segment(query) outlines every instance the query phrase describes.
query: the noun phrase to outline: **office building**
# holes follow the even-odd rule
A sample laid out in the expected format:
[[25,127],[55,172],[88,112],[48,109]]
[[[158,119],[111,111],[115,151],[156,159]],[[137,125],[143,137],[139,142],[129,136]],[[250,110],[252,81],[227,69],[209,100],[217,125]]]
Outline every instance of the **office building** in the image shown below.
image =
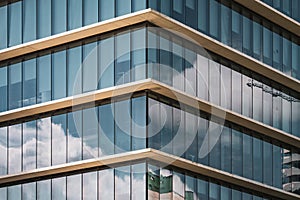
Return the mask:
[[236,0],[0,0],[0,199],[119,199],[185,199],[190,200],[211,199],[254,199],[300,199],[300,43],[299,2],[295,0],[282,1]]

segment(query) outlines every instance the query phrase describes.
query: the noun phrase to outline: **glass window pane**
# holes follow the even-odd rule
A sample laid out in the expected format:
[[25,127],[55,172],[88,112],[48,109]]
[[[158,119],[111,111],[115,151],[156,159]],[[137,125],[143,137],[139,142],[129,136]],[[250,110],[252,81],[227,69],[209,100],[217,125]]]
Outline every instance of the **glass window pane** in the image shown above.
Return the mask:
[[245,116],[252,118],[253,116],[253,94],[252,87],[249,87],[249,83],[251,83],[251,79],[248,76],[242,75],[242,114]]
[[205,57],[201,55],[198,55],[197,58],[197,83],[198,81],[197,90],[197,96],[202,99],[207,100],[208,100],[209,95],[208,92],[208,87],[209,81],[208,83],[209,65],[209,60]]
[[66,9],[66,0],[51,0],[52,4],[52,15],[51,13],[52,19],[52,34],[55,34],[60,33],[66,31],[67,26],[66,25],[66,16],[67,18]]
[[17,186],[12,186],[8,187],[7,196],[7,200],[21,200],[21,185],[15,185]]
[[273,173],[272,172],[272,146],[271,144],[267,142],[263,142],[263,181],[265,184],[272,185],[272,177]]
[[108,105],[103,105],[99,107],[99,156],[110,155],[114,153],[114,142],[115,144],[114,137],[114,104],[106,104]]
[[67,5],[68,3],[68,30],[70,30],[81,27],[82,25],[82,0],[68,0]]
[[272,124],[272,115],[273,117],[272,108],[272,94],[269,93],[272,93],[272,88],[266,85],[263,85],[264,90],[263,95],[263,122],[266,124],[271,126]]
[[8,23],[9,29],[9,47],[22,43],[22,5],[23,1],[18,1],[18,2],[10,4],[8,7],[9,9],[9,19]]
[[36,59],[32,59],[23,62],[23,106],[26,106],[36,104],[36,81]]
[[0,70],[0,95],[1,93],[0,98],[0,112],[8,110],[7,109],[8,98],[7,94],[8,84],[7,76],[8,78],[7,67],[1,67]]
[[202,199],[204,200],[208,200],[208,182],[204,181],[205,180],[198,179],[197,182],[197,188],[198,198],[202,200]]
[[243,176],[250,179],[253,179],[252,167],[253,165],[253,151],[252,146],[253,148],[252,138],[251,136],[244,134],[243,135],[243,156],[242,154],[243,160]]
[[23,1],[23,18],[24,16],[23,23],[23,42],[27,42],[36,39],[36,0],[26,0],[28,1]]
[[130,151],[131,141],[130,129],[131,123],[130,125],[131,119],[130,103],[129,99],[124,101],[116,102],[115,105],[115,113],[114,118],[116,123],[115,126],[115,153]]
[[160,1],[161,5],[161,12],[166,15],[170,16],[171,14],[171,0],[163,0],[165,1]]
[[130,166],[126,166],[122,167],[119,167],[115,169],[115,200],[129,200],[130,198],[130,192],[131,194],[130,187],[131,183],[130,176]]
[[[298,79],[300,79],[300,46],[297,44],[293,42],[292,43],[292,76]],[[300,6],[300,1],[299,4]]]
[[159,80],[164,83],[169,85],[172,86],[172,69],[170,65],[171,65],[171,53],[170,55],[171,49],[171,43],[168,36],[167,35],[162,33],[159,41],[160,43],[160,48],[159,46],[160,52],[159,56],[160,61],[159,70]]
[[8,153],[8,174],[12,174],[21,172],[22,166],[22,159],[21,155],[22,151],[22,125],[20,124],[15,125],[9,126],[8,133],[8,148],[9,146]]
[[236,174],[241,176],[242,174],[242,168],[243,170],[242,164],[243,160],[242,159],[242,155],[241,153],[243,149],[242,137],[242,133],[238,132],[240,131],[232,130],[232,173]]
[[258,22],[254,21],[253,22],[253,54],[254,58],[259,59],[257,60],[261,60],[261,50],[262,36],[261,31],[262,33],[262,27]]
[[53,59],[52,66],[52,74],[53,72],[52,81],[52,97],[53,99],[57,99],[61,98],[66,97],[66,51],[60,51],[53,54],[52,55],[52,61]]
[[40,120],[37,121],[37,168],[46,167],[50,166],[51,164],[51,117],[47,118],[44,118]]
[[146,0],[132,0],[132,10],[133,12],[138,11],[144,9],[146,9]]
[[209,63],[209,101],[214,104],[219,105],[220,105],[220,67],[219,63],[218,63],[214,61],[210,60]]
[[47,55],[45,56],[44,56],[37,58],[37,103],[41,103],[43,102],[50,101],[51,99],[51,55]]
[[36,169],[36,136],[36,120],[24,123],[23,124],[23,132],[22,136],[23,136],[22,140],[23,144],[23,153],[22,151],[23,157],[23,171],[31,170]]
[[84,25],[88,25],[93,23],[98,22],[98,0],[88,0],[83,1],[84,5],[83,4],[84,8]]
[[131,62],[132,80],[133,81],[141,80],[146,78],[146,39],[145,41],[146,35],[146,29],[142,29],[138,30],[134,30],[131,34],[131,38],[133,38],[131,41],[132,45],[131,50],[132,58]]
[[21,63],[16,63],[18,64],[14,64],[9,67],[9,109],[13,109],[18,108],[22,106],[22,67]]
[[219,39],[219,32],[220,24],[219,26],[220,20],[220,16],[219,18],[220,10],[219,12],[220,4],[215,0],[210,0],[209,9],[209,34],[213,37],[217,39]]
[[233,10],[232,11],[232,47],[238,50],[242,51],[242,26],[241,28],[242,22],[242,17],[237,11]]
[[91,172],[89,173],[84,173],[83,176],[83,195],[83,199],[90,200],[97,200],[97,187],[98,189],[97,182],[97,172]]
[[209,199],[212,200],[219,200],[220,198],[220,186],[214,183],[211,183],[210,181],[209,186]]
[[269,65],[272,65],[272,33],[268,28],[264,27],[263,28],[263,62]]
[[68,114],[68,119],[67,123],[68,125],[68,130],[67,135],[68,133],[67,140],[68,148],[67,153],[68,157],[67,161],[69,162],[78,161],[82,159],[82,111],[75,111],[77,112],[69,113]]
[[[230,28],[231,16],[231,9],[226,6],[222,4],[221,5],[221,42],[227,45],[231,46],[231,32]],[[234,38],[233,38],[234,40],[236,39]]]
[[283,72],[288,75],[291,75],[291,58],[292,54],[291,49],[292,51],[292,46],[291,41],[285,38],[283,38]]
[[132,165],[131,179],[132,181],[132,200],[146,200],[146,165],[143,163],[140,164]]
[[282,70],[282,37],[278,34],[274,32],[273,33],[273,67],[279,70]]
[[146,97],[138,97],[140,98],[136,98],[132,99],[132,103],[131,107],[132,111],[132,150],[135,150],[142,149],[146,148]]
[[248,17],[244,16],[243,17],[243,52],[244,52],[249,55],[252,55],[252,43],[251,38],[252,40],[252,33],[251,35],[252,30],[252,26],[250,25],[252,25],[251,21]]
[[8,159],[7,155],[8,149],[8,140],[7,129],[6,127],[2,127],[1,129],[0,127],[0,175],[6,175],[7,173],[7,163]]
[[75,175],[69,176],[67,178],[67,199],[70,200],[82,200],[82,176],[80,173],[79,175]]
[[231,200],[232,199],[231,196],[231,189],[227,188],[228,187],[221,186],[221,199],[224,200]]
[[186,197],[184,196],[185,186],[184,175],[180,173],[174,172],[173,173],[173,199],[183,199]]
[[191,27],[195,29],[197,29],[197,28],[198,20],[197,22],[198,17],[197,14],[198,16],[197,5],[198,1],[196,0],[186,0],[185,11],[185,16],[186,24]]
[[58,178],[52,179],[52,194],[51,192],[52,196],[52,200],[61,200],[66,199],[66,177],[61,177],[63,178]]
[[300,102],[292,102],[292,131],[291,131],[293,135],[298,136],[296,137],[300,137],[300,122],[299,124],[300,118]]
[[114,79],[114,57],[115,59],[114,52],[114,36],[110,38],[104,39],[100,41],[99,42],[99,50],[98,48],[99,56],[99,66],[98,70],[99,76],[99,82],[100,86],[99,89],[113,86],[115,82]]
[[51,180],[44,180],[46,181],[41,181],[37,182],[37,200],[50,200],[51,198]]
[[0,33],[1,37],[0,38],[0,49],[3,49],[7,47],[8,37],[8,6],[1,6],[0,9],[0,28],[1,26]]
[[83,47],[83,57],[82,70],[83,76],[82,74],[83,86],[83,92],[93,91],[97,89],[98,85],[97,74],[97,42],[92,42],[94,43],[85,44]]
[[185,49],[185,56],[184,54],[185,61],[184,66],[185,70],[185,78],[186,84],[185,82],[185,87],[184,91],[193,96],[196,96],[196,69],[197,65],[196,60],[196,54],[194,51],[187,49]]
[[282,178],[283,176],[282,171],[282,162],[283,164],[282,157],[282,153],[283,149],[275,145],[273,145],[273,178],[273,186],[274,186],[278,188],[282,188]]
[[231,172],[231,159],[232,161],[231,153],[232,155],[231,150],[231,130],[227,127],[223,127],[221,137],[221,169],[228,172]]
[[208,32],[208,12],[209,14],[208,9],[208,0],[198,0],[198,29],[203,32],[206,33]]
[[116,16],[121,16],[127,14],[131,12],[131,0],[116,0]]
[[67,62],[68,66],[67,71],[68,75],[68,81],[67,85],[68,89],[68,96],[71,96],[82,93],[82,51],[81,46],[77,47],[74,47],[67,50],[67,58],[68,58]]
[[262,175],[263,169],[262,150],[262,141],[256,138],[253,138],[253,176],[254,180],[261,182],[262,182],[263,178]]
[[[115,85],[118,85],[122,84],[127,83],[130,81],[130,34],[128,33],[122,33],[124,34],[117,35],[116,38],[116,58],[115,77]],[[124,1],[122,0],[121,0],[122,2]]]
[[100,5],[99,3],[100,9],[99,8],[100,12],[100,21],[102,21],[113,18],[114,16],[115,18],[115,1],[100,0]]
[[36,199],[36,184],[34,181],[33,183],[29,183],[22,185],[22,200],[31,200]]
[[[170,70],[166,72],[171,74],[169,76],[173,77],[173,81],[170,85],[174,86],[173,87],[182,91],[184,91],[184,68],[184,50],[182,46],[174,42],[175,43],[172,43],[172,63],[173,66],[169,65],[171,64],[171,62],[167,63],[166,63],[168,67],[172,67],[174,69],[173,71],[173,75],[170,73],[172,73]],[[164,76],[168,77],[167,75]]]
[[242,87],[241,89],[242,79],[241,81],[242,77],[241,74],[237,72],[232,70],[232,109],[234,112],[241,113],[242,109]]
[[115,195],[114,188],[114,169],[106,169],[98,172],[99,183],[99,187],[98,194],[100,200],[114,200],[114,193]]
[[51,0],[37,0],[37,5],[38,9],[37,10],[38,14],[37,19],[38,24],[37,25],[37,29],[38,38],[41,38],[46,37],[51,35]]
[[95,158],[98,157],[98,109],[96,108],[91,108],[83,110],[83,134],[82,138],[83,152],[83,159]]
[[160,110],[159,103],[156,101],[150,98],[148,100],[148,113],[149,111],[148,119],[147,119],[149,123],[148,126],[148,134],[147,139],[148,137],[149,148],[160,149],[160,143],[161,139],[160,134],[161,125],[160,116]]
[[51,138],[52,146],[56,148],[52,148],[52,165],[54,165],[66,163],[66,136],[67,130],[66,118],[66,114],[62,114],[62,115],[53,116],[52,119],[52,134]]

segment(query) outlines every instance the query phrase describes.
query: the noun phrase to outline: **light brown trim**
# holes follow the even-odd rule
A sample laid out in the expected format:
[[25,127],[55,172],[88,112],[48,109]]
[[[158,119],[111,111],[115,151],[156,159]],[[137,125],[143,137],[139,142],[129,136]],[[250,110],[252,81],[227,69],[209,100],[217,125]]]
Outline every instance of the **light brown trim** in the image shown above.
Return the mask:
[[246,178],[235,175],[200,164],[169,154],[156,150],[148,148],[150,149],[146,149],[140,150],[117,154],[100,158],[81,161],[66,164],[50,167],[40,169],[27,172],[23,172],[18,174],[4,176],[0,177],[0,187],[7,184],[12,183],[18,184],[20,182],[34,178],[41,178],[49,176],[59,174],[82,170],[89,168],[93,168],[105,166],[110,166],[120,164],[126,162],[133,162],[139,160],[146,159],[150,159],[186,170],[188,170],[194,173],[198,174],[224,182],[251,190],[251,191],[282,199],[299,200],[300,196],[289,192],[284,191],[280,189],[257,182]]
[[296,92],[300,93],[300,81],[285,74],[257,60],[234,49],[225,45],[218,41],[213,39],[208,36],[185,25],[171,18],[150,9],[146,9],[138,12],[126,15],[109,20],[101,22],[77,29],[34,41],[8,48],[0,51],[0,61],[12,58],[29,53],[63,44],[88,37],[118,29],[127,26],[148,21],[160,27],[170,29],[182,34],[186,38],[190,38],[199,45],[240,65],[261,75],[266,76],[270,79]]
[[300,23],[297,21],[279,11],[260,0],[233,0],[235,1],[251,10],[256,13],[266,18],[272,22],[298,36],[300,36]]
[[109,98],[118,96],[131,94],[135,92],[139,92],[147,90],[152,91],[190,106],[212,114],[220,118],[236,124],[254,131],[260,134],[279,141],[284,144],[293,146],[298,149],[300,146],[300,138],[286,133],[285,132],[239,114],[215,105],[211,103],[183,92],[158,81],[150,79],[146,79],[144,80],[125,84],[108,88],[71,97],[30,106],[9,111],[0,113],[0,122],[4,122],[48,112],[50,111],[57,110],[91,102],[98,101]]

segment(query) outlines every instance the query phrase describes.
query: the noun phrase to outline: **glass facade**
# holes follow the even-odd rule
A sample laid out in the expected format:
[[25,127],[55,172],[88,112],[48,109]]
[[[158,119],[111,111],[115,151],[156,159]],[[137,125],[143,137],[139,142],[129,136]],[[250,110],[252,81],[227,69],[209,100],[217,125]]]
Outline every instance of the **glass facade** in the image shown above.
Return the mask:
[[[41,0],[28,0],[26,1],[19,1],[0,7],[1,13],[0,23],[2,28],[0,39],[0,49],[2,49],[37,39],[60,33],[77,28],[147,8],[147,6],[165,14],[220,41],[225,44],[234,48],[265,63],[286,74],[295,78],[300,79],[300,56],[299,37],[293,35],[274,24],[260,17],[247,9],[233,2],[225,0],[203,0],[199,1],[193,0],[160,1],[156,0],[115,0],[107,2],[106,0],[75,1],[69,0],[57,1],[59,0],[46,0],[45,2]],[[279,3],[279,7],[283,12],[298,15],[297,8],[300,4],[295,0],[286,0]],[[275,8],[277,3],[273,2]]]
[[[1,153],[4,157],[0,168],[2,175],[13,174],[42,167],[54,166],[60,164],[93,158],[135,150],[147,148],[152,148],[185,158],[192,161],[206,165],[282,189],[284,185],[292,182],[291,175],[288,170],[284,152],[293,152],[293,157],[297,158],[299,149],[293,150],[277,145],[275,141],[259,137],[253,131],[231,124],[221,124],[212,120],[210,116],[200,111],[187,112],[185,108],[161,96],[156,100],[157,96],[151,93],[149,98],[142,96],[120,101],[111,100],[112,103],[42,118],[18,124],[11,125],[0,128]],[[296,174],[299,169],[295,164],[294,169]],[[295,173],[294,180],[298,177]]]
[[15,63],[5,62],[0,69],[0,91],[2,92],[0,110],[4,111],[62,98],[79,94],[148,78],[152,78],[192,95],[279,129],[299,137],[300,133],[299,123],[300,117],[300,100],[291,92],[271,81],[267,81],[266,77],[259,76],[226,59],[209,52],[204,52],[202,48],[171,33],[155,27],[138,27],[120,32],[99,36],[42,53],[32,55],[32,58]]
[[[159,92],[145,90],[125,96],[113,96],[99,101],[21,118],[0,122],[0,179],[7,175],[17,175],[42,168],[46,170],[79,161],[108,156],[113,159],[115,154],[150,148],[164,152],[235,175],[269,186],[285,191],[300,195],[300,149],[286,141],[279,141],[231,122],[215,117],[213,109],[208,113],[182,103],[180,99],[170,98]],[[0,62],[0,117],[17,109],[111,87],[146,79],[153,79],[201,100],[234,112],[284,132],[300,138],[300,94],[269,79],[268,74],[260,75],[225,58],[202,48],[191,40],[185,39],[170,30],[165,30],[146,22],[109,32],[9,59]],[[57,34],[148,8],[156,10],[197,30],[290,76],[300,80],[300,42],[298,37],[233,1],[225,0],[24,0],[8,0],[0,2],[0,50]],[[210,178],[171,164],[167,166],[149,159],[81,170],[73,169],[69,172],[27,179],[22,182],[9,184],[0,187],[0,199],[14,200],[39,199],[135,199],[217,200],[241,199],[250,200],[277,199],[275,195],[269,192],[256,193],[245,186]],[[296,0],[263,0],[268,4],[298,21],[300,3]]]
[[150,163],[142,162],[123,167],[117,167],[109,169],[103,169],[96,171],[87,172],[48,179],[11,186],[5,188],[1,188],[0,193],[3,200],[43,199],[53,199],[57,200],[70,199],[100,199],[143,200],[147,199],[151,200],[168,199],[185,199],[189,200],[216,199],[220,200],[239,199],[248,199],[263,200],[269,198],[244,190],[240,188],[230,187],[213,179],[209,179],[203,176],[192,174],[187,171],[180,170],[170,167],[166,168],[162,168],[156,165]]
[[300,22],[300,12],[299,14],[300,6],[300,2],[297,0],[286,0],[282,1],[278,0],[261,0],[265,3],[271,6],[277,10],[281,12],[299,22]]

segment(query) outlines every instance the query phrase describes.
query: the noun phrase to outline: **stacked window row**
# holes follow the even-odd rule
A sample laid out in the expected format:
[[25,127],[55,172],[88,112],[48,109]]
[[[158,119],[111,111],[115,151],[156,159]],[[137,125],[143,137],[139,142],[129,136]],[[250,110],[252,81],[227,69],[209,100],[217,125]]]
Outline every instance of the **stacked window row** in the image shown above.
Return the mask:
[[297,0],[283,0],[285,1],[279,0],[261,0],[265,3],[266,3],[276,9],[282,12],[292,18],[299,22],[300,22],[300,14],[299,9],[300,11],[300,2]]
[[48,117],[0,128],[0,175],[13,174],[38,168],[52,166],[82,160],[101,157],[107,155],[146,148],[146,98],[144,96],[131,99],[80,110]]
[[224,0],[178,0],[172,1],[168,0],[164,1],[153,0],[149,0],[149,7],[153,8],[186,24],[218,40],[227,45],[232,47],[281,71],[290,76],[300,79],[300,53],[299,38],[296,36],[291,36],[292,34],[275,25],[236,3],[232,1]]
[[[158,98],[165,104],[153,99],[158,97],[151,94],[152,98],[147,98],[143,96],[108,104],[104,104],[99,106],[57,115],[0,128],[0,142],[1,174],[13,174],[38,168],[51,166],[81,160],[100,157],[118,153],[147,148],[152,148],[185,158],[192,161],[203,164],[279,188],[283,188],[283,184],[295,182],[287,171],[292,170],[283,161],[283,151],[292,151],[286,148],[286,150],[272,142],[259,137],[254,133],[241,127],[236,127],[230,124],[223,126],[222,122],[213,122],[203,113],[199,111],[192,113],[182,110],[186,108],[179,104],[179,108],[167,99],[160,97]],[[288,191],[297,191],[292,188]],[[294,149],[293,154],[297,155]]]
[[227,200],[231,199],[240,200],[261,200],[270,199],[246,192],[242,191],[238,188],[233,189],[227,186],[201,176],[188,174],[184,171],[176,170],[171,167],[165,168],[161,168],[154,165],[142,163],[125,166],[112,168],[72,175],[33,182],[20,185],[10,186],[6,188],[0,188],[0,194],[3,200],[38,200],[42,199],[48,200],[52,199],[57,200],[69,199],[74,200],[87,199],[114,200],[143,200],[147,199],[151,200],[168,199],[205,200],[211,199],[218,200]]
[[79,200],[85,199],[92,200],[125,200],[129,199],[136,200],[146,200],[146,163],[140,163],[132,165],[106,169],[78,174],[49,179],[40,181],[0,188],[0,195],[2,200]]
[[200,47],[183,39],[178,38],[170,33],[160,29],[148,27],[148,77],[158,80],[175,88],[208,101],[214,104],[241,114],[294,135],[300,137],[300,128],[299,124],[300,118],[300,100],[274,88],[271,81],[265,82],[266,78],[256,75],[229,61],[204,50]]
[[87,0],[25,0],[0,6],[0,49],[2,49],[23,43],[46,37],[91,24],[109,19],[136,11],[141,10],[146,8],[146,0]]
[[4,111],[35,104],[112,86],[149,78],[155,79],[195,96],[259,121],[300,137],[300,100],[272,87],[272,82],[265,83],[266,78],[252,75],[252,73],[233,63],[210,53],[204,53],[205,50],[198,46],[161,29],[153,27],[135,28],[110,35],[106,35],[91,40],[89,39],[78,44],[71,44],[61,49],[55,49],[50,52],[40,54],[17,63],[13,62],[4,63],[0,70],[0,111]]
[[[253,137],[253,133],[240,127],[236,127],[232,125],[216,123],[198,114],[192,114],[171,106],[173,102],[169,102],[170,105],[160,102],[168,102],[164,99],[156,100],[149,98],[148,103],[149,120],[148,129],[148,143],[150,148],[158,149],[174,155],[180,156],[192,161],[210,166],[231,173],[241,176],[279,188],[283,188],[283,185],[286,184],[300,181],[300,179],[295,180],[289,179],[292,173],[297,174],[300,168],[293,166],[293,172],[290,174],[286,171],[291,171],[292,167],[283,163],[283,151],[289,151],[278,146],[267,140],[264,140],[259,137]],[[284,188],[290,191],[297,192],[299,186],[294,185],[294,188]],[[299,153],[293,151],[294,157],[290,159],[294,161]]]

